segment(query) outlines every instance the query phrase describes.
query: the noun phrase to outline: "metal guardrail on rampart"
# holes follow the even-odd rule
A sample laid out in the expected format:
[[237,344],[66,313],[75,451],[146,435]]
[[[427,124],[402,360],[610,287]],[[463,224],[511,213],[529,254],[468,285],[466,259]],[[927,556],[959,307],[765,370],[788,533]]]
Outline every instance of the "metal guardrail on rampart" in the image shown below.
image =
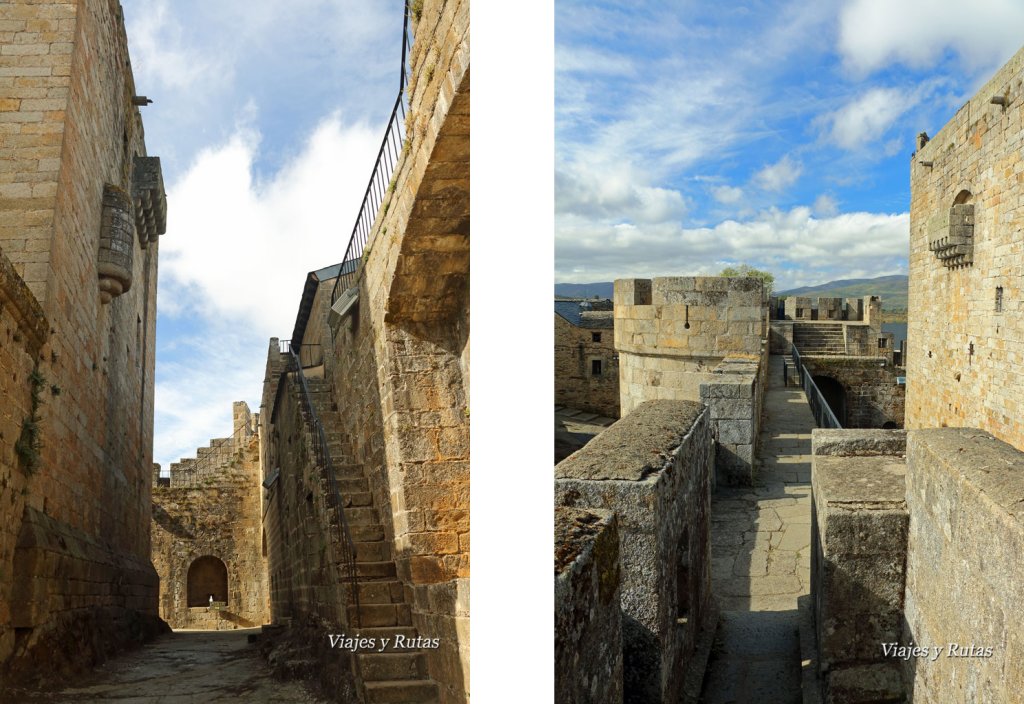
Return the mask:
[[399,89],[385,133],[343,259],[342,273],[337,277],[332,293],[332,306],[342,293],[354,286],[358,279],[358,266],[345,267],[344,263],[360,261],[371,235],[376,218],[385,199],[395,188],[392,180],[399,160],[406,148],[406,109],[407,59],[413,40],[410,24],[410,5],[407,0],[404,12],[400,80]]
[[[821,392],[813,380],[812,376],[803,363],[798,349],[792,344],[791,353],[797,372],[800,383],[804,391],[815,419],[817,427],[821,428],[842,429],[842,426]],[[784,367],[784,379],[786,373]]]
[[[326,480],[327,490],[323,496],[327,512],[327,521],[341,547],[339,577],[347,582],[349,587],[349,602],[354,608],[354,627],[360,627],[360,615],[355,546],[344,512],[344,505],[328,445],[327,436],[316,412],[308,382],[303,372],[302,361],[287,339],[280,342],[281,354],[287,354],[289,361],[287,371],[296,382],[299,389],[300,411],[310,436],[315,464],[322,478]],[[331,511],[336,515],[336,520],[331,520]]]

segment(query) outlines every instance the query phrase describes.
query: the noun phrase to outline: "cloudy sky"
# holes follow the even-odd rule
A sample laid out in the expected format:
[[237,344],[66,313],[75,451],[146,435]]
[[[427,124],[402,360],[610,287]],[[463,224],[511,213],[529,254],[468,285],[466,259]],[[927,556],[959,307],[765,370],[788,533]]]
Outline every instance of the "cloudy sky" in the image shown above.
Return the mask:
[[749,0],[741,2],[606,0],[556,0],[556,100],[556,281],[584,283],[636,275],[715,274],[728,264],[746,263],[775,272],[778,289],[847,278],[907,272],[909,161],[917,132],[935,133],[992,73],[1021,47],[1024,5],[1014,0],[817,0]]
[[269,337],[290,338],[306,273],[341,260],[398,89],[402,23],[402,0],[295,0],[285,3],[262,0],[123,0],[137,93],[155,101],[143,109],[148,153],[161,158],[169,206],[167,233],[160,240],[156,387],[155,460],[165,468],[213,438],[231,434],[231,401],[245,400],[258,411]]

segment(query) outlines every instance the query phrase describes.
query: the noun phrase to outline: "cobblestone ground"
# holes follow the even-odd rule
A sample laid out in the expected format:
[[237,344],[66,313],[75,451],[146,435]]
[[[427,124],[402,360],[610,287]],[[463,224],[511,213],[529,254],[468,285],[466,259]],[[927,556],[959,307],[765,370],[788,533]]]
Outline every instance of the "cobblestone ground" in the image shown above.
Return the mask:
[[712,504],[712,584],[722,615],[705,679],[702,700],[705,704],[784,704],[801,701],[797,598],[809,592],[811,430],[816,426],[802,388],[783,386],[783,357],[772,356],[760,439],[759,464],[753,488],[717,487]]
[[27,704],[55,703],[116,702],[120,704],[197,704],[209,702],[316,703],[324,701],[311,695],[298,682],[280,682],[273,679],[266,664],[247,640],[247,635],[260,629],[246,629],[233,631],[179,631],[161,637],[141,649],[113,659],[72,686],[53,692],[17,692],[17,701]]

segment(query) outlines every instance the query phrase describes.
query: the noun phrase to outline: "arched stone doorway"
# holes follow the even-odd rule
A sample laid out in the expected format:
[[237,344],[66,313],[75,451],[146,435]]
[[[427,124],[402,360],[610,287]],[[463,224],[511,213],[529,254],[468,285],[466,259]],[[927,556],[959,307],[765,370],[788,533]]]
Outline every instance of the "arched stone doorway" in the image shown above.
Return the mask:
[[832,377],[815,375],[813,380],[838,421],[844,428],[848,426],[847,417],[846,394],[845,389],[841,383]]
[[203,556],[193,561],[189,567],[187,577],[188,607],[209,606],[211,594],[213,601],[227,603],[228,586],[227,581],[227,570],[225,564],[218,558],[211,556]]

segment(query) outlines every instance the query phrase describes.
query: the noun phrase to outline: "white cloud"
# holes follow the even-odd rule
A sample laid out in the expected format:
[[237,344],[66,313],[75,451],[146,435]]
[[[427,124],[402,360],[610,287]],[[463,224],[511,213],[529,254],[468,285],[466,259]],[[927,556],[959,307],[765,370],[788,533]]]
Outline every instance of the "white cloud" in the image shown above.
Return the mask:
[[738,203],[743,197],[744,193],[741,188],[724,185],[711,188],[712,194],[716,201],[728,205]]
[[129,24],[127,31],[131,44],[131,56],[137,85],[148,90],[157,85],[177,90],[192,89],[199,80],[209,84],[214,80],[219,85],[230,78],[230,70],[222,62],[222,56],[211,52],[203,53],[196,51],[196,47],[188,45],[183,27],[168,10],[166,0],[154,0],[142,3],[143,8]]
[[561,213],[581,215],[592,218],[607,219],[617,222],[629,222],[650,223],[681,219],[685,211],[685,202],[679,191],[646,185],[637,181],[637,174],[627,167],[622,166],[615,170],[591,170],[579,168],[564,169],[556,172],[556,210]]
[[867,145],[880,139],[898,118],[914,106],[921,98],[918,94],[912,91],[904,91],[892,88],[873,88],[830,115],[826,118],[830,125],[830,137],[838,146],[850,151],[861,149]]
[[[905,267],[909,234],[909,214],[848,213],[826,218],[815,218],[808,207],[797,207],[787,211],[771,208],[746,221],[727,220],[711,228],[685,228],[668,222],[644,227],[621,228],[572,216],[556,216],[556,280],[566,282],[591,282],[631,276],[713,274],[720,270],[722,261],[741,261],[775,273],[779,289],[797,285],[807,276],[839,278],[853,271],[877,276]],[[837,251],[844,253],[842,259],[835,256]]]
[[155,460],[165,466],[183,456],[194,456],[195,448],[231,433],[231,402],[245,399],[257,411],[269,337],[290,337],[307,273],[342,260],[380,140],[380,133],[363,125],[343,126],[337,114],[321,122],[297,155],[269,180],[258,181],[252,170],[262,142],[257,131],[242,125],[225,145],[203,151],[180,180],[168,186],[169,215],[167,232],[161,239],[160,313],[168,319],[175,319],[189,331],[169,340],[159,339],[155,413]]
[[776,163],[765,167],[753,176],[752,180],[755,185],[764,190],[774,192],[781,192],[795,183],[801,174],[803,168],[801,162],[793,160],[790,156],[786,155]]
[[813,212],[820,217],[828,217],[835,216],[838,212],[838,204],[836,200],[833,196],[826,194],[822,194],[815,199],[812,208]]
[[259,150],[259,135],[243,127],[225,145],[201,152],[188,172],[168,189],[169,210],[168,231],[161,240],[161,302],[173,297],[177,305],[198,311],[210,318],[231,315],[267,337],[290,333],[306,272],[341,261],[379,144],[379,133],[363,125],[344,127],[336,115],[322,122],[300,152],[267,182],[256,182],[252,169]]
[[957,53],[969,68],[974,70],[994,68],[1011,56],[1021,45],[1020,27],[1024,25],[1024,5],[1017,0],[899,0],[852,0],[840,13],[839,49],[845,64],[856,72],[867,73],[897,62],[916,68],[926,68],[933,64],[947,48]]

